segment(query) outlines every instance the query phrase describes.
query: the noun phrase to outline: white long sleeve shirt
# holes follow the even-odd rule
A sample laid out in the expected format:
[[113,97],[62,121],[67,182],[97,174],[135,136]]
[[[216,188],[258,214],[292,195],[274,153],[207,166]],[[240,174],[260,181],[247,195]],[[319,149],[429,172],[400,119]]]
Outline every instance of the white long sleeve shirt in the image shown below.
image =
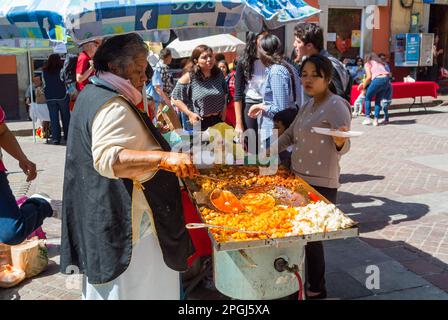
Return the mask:
[[[155,139],[131,109],[130,105],[122,98],[118,97],[113,99],[102,107],[97,113],[94,119],[92,127],[92,146],[93,164],[96,171],[101,175],[110,179],[118,179],[114,173],[113,166],[117,159],[120,152],[125,149],[140,151],[150,151],[161,150],[161,148]],[[133,245],[140,239],[154,231],[153,227],[152,212],[150,207],[141,189],[134,187],[132,198],[132,219]],[[155,175],[156,171],[139,176],[135,178],[134,182],[143,183],[149,180]]]

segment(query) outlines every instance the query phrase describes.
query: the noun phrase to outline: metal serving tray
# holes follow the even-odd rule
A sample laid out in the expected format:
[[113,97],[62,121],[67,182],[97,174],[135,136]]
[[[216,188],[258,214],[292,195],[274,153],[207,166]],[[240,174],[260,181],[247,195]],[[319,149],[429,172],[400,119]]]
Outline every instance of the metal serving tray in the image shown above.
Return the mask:
[[[212,233],[208,229],[208,233],[211,240],[216,251],[229,251],[256,248],[269,247],[282,248],[296,246],[302,246],[309,242],[322,241],[350,238],[359,236],[359,232],[358,227],[355,225],[349,228],[325,233],[317,233],[298,236],[256,240],[220,242],[215,239]],[[199,209],[203,205],[199,205],[197,200],[195,194],[202,193],[199,186],[193,181],[189,179],[185,179],[184,181],[189,194],[195,206],[202,221],[205,223]],[[300,181],[308,192],[310,191],[321,197],[324,202],[332,203],[324,197],[302,179],[298,177]]]

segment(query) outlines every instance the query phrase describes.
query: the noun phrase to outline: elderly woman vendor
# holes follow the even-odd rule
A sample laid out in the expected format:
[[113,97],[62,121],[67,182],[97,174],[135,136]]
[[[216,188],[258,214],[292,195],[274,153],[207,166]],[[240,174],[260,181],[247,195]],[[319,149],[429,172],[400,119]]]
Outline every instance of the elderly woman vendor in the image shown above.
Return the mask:
[[77,268],[84,274],[83,299],[179,299],[180,292],[179,273],[187,269],[187,259],[194,251],[189,235],[185,227],[178,177],[192,176],[198,173],[187,154],[170,152],[170,147],[153,125],[147,115],[139,111],[137,106],[142,103],[142,89],[147,79],[146,74],[148,47],[137,34],[127,34],[113,37],[104,42],[93,57],[96,74],[78,97],[70,126],[71,134],[68,139],[63,197],[61,261],[61,272],[68,273]]

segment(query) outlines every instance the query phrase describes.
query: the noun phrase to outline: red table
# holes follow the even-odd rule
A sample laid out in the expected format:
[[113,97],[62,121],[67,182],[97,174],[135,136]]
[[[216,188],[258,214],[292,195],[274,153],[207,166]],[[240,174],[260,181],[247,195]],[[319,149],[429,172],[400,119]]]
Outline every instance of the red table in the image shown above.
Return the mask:
[[[414,100],[413,104],[410,106],[409,111],[415,103],[417,97],[431,96],[432,97],[437,98],[438,94],[437,94],[439,87],[436,82],[425,82],[422,81],[418,82],[409,83],[401,82],[392,82],[393,92],[393,99],[409,98],[413,98]],[[357,90],[358,85],[352,86],[351,99],[351,105],[353,105],[356,100],[361,92]]]

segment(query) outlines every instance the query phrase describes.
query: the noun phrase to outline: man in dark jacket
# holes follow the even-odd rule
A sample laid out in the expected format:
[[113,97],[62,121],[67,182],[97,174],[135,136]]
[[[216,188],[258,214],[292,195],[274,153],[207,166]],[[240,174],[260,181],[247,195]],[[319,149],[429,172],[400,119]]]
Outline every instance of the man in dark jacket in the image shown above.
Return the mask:
[[332,82],[334,93],[344,98],[350,102],[351,89],[353,82],[349,73],[342,63],[325,50],[323,44],[324,44],[323,29],[313,23],[306,23],[298,23],[295,27],[295,38],[294,45],[297,55],[297,61],[303,61],[304,58],[315,54],[319,54],[328,58],[332,63],[335,72],[333,72]]

